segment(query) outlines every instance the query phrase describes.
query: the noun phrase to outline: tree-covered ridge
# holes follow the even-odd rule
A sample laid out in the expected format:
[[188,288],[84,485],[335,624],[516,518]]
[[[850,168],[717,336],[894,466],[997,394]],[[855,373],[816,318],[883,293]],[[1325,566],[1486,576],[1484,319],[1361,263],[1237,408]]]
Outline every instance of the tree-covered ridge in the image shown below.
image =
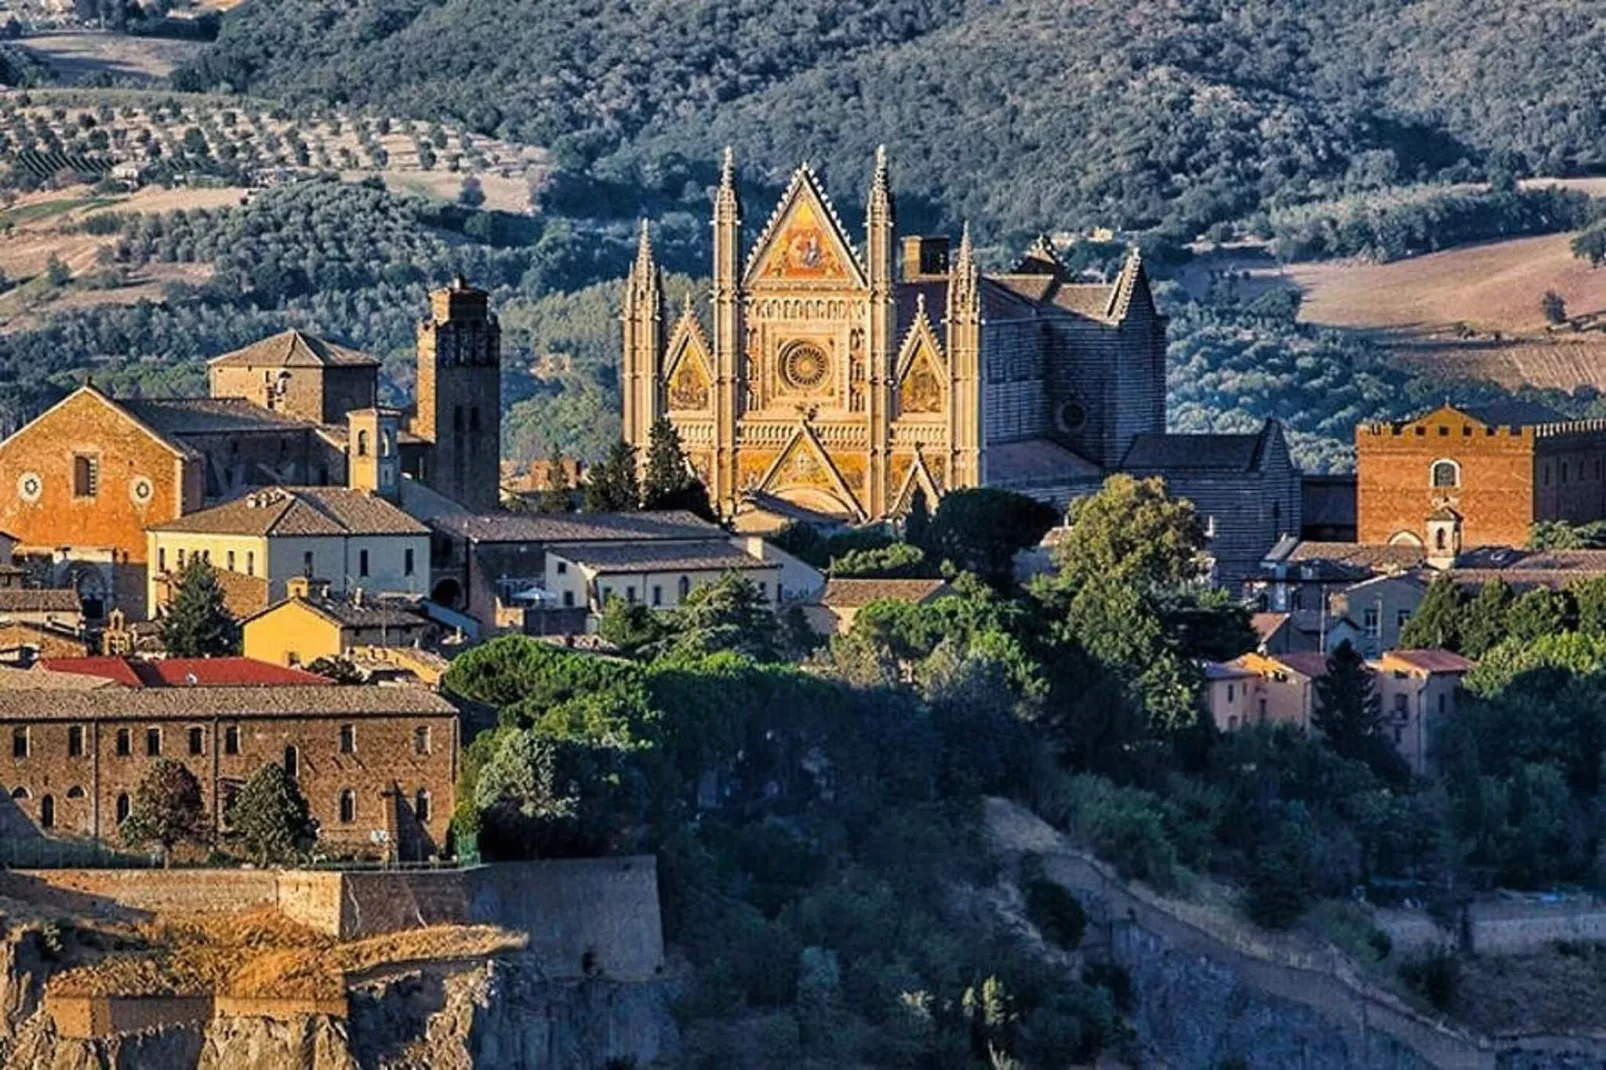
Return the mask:
[[889,143],[909,205],[948,224],[970,216],[988,233],[1029,233],[1057,225],[1175,226],[1181,232],[1278,206],[1451,173],[1578,173],[1602,163],[1602,33],[1587,10],[1550,2],[1514,9],[1498,0],[1305,4],[1289,0],[1217,0],[1180,9],[1151,0],[841,3],[590,5],[399,0],[350,5],[318,0],[256,1],[231,14],[216,47],[180,76],[183,85],[395,108],[551,146],[563,167],[648,196],[698,207],[721,144],[734,143],[752,180],[774,183],[802,158],[856,181],[877,142]]

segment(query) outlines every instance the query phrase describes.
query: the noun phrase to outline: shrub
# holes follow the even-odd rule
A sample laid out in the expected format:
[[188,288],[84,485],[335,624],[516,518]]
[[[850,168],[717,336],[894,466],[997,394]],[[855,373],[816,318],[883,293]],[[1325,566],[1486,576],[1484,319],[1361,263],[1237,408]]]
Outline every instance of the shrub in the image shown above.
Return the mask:
[[1042,934],[1045,940],[1066,950],[1075,950],[1080,944],[1086,927],[1087,917],[1082,905],[1062,886],[1044,877],[1028,881],[1024,890],[1027,917]]
[[1448,1011],[1455,1000],[1459,985],[1461,973],[1460,961],[1453,951],[1441,948],[1412,958],[1401,964],[1398,974],[1411,990],[1428,1001],[1437,1010]]

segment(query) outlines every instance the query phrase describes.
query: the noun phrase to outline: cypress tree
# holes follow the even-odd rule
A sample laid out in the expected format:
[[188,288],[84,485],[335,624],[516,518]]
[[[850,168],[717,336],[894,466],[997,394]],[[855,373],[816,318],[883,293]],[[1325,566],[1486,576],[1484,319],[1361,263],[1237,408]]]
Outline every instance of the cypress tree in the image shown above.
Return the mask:
[[229,819],[233,835],[253,860],[262,865],[291,861],[307,851],[316,838],[317,826],[310,814],[308,805],[297,784],[280,765],[270,763],[259,768],[243,786],[230,812]]
[[639,510],[641,500],[640,489],[636,470],[635,449],[621,439],[611,449],[603,465],[593,468],[585,492],[585,509],[590,512],[625,512]]
[[1447,573],[1442,573],[1434,578],[1415,614],[1401,631],[1399,642],[1403,648],[1438,648],[1460,650],[1461,603],[1457,589]]
[[208,657],[232,655],[239,653],[239,627],[225,601],[223,591],[215,573],[207,561],[197,554],[192,556],[181,572],[174,594],[161,621],[161,638],[168,654],[181,657]]
[[666,417],[659,417],[650,428],[645,480],[642,490],[643,509],[652,510],[683,509],[712,520],[713,516],[706,490],[691,470],[678,431]]
[[904,541],[924,550],[929,536],[931,516],[925,494],[922,489],[916,488],[911,498],[909,511],[904,520]]

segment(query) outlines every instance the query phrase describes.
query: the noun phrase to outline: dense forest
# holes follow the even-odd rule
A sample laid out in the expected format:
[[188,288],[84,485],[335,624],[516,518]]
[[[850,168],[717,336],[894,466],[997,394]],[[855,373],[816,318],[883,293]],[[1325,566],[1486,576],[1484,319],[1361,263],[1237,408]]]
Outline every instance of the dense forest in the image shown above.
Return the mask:
[[904,211],[947,224],[968,216],[985,232],[1011,236],[1057,224],[1193,230],[1252,211],[1427,178],[1580,173],[1606,164],[1603,30],[1588,9],[1551,1],[1514,8],[1497,0],[1304,4],[1289,0],[1224,0],[1178,7],[1153,0],[959,2],[954,0],[889,0],[871,5],[812,0],[784,5],[715,3],[555,5],[528,0],[382,0],[356,5],[327,0],[258,1],[231,14],[215,47],[177,77],[183,88],[227,88],[295,101],[379,106],[549,146],[574,182],[597,184],[622,211],[648,201],[685,203],[699,209],[721,144],[734,144],[752,182],[773,184],[805,157],[856,186],[876,142],[887,142],[908,197]]

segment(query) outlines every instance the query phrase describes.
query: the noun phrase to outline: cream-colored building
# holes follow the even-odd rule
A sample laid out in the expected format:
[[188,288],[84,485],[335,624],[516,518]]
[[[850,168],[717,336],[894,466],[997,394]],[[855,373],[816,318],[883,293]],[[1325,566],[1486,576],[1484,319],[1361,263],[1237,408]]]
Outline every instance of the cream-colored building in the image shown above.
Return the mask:
[[863,578],[832,578],[826,584],[818,601],[804,606],[803,612],[812,629],[820,635],[829,636],[848,632],[860,610],[874,602],[893,601],[924,605],[954,593],[946,581],[939,578],[891,579]]
[[327,581],[330,592],[339,596],[358,589],[372,594],[425,594],[429,578],[429,528],[383,498],[366,490],[337,487],[270,487],[250,492],[229,502],[153,526],[148,532],[150,571],[149,605],[161,607],[172,580],[195,555],[203,556],[217,571],[265,581],[264,595],[268,604],[284,600],[293,577],[315,577]]
[[1392,740],[1415,774],[1426,774],[1432,762],[1433,738],[1439,723],[1455,714],[1457,697],[1462,679],[1475,665],[1460,654],[1438,649],[1402,649],[1389,651],[1369,664],[1374,672],[1384,725]]
[[1253,714],[1258,711],[1257,697],[1259,674],[1251,669],[1228,663],[1206,662],[1203,666],[1205,675],[1207,704],[1216,728],[1221,731],[1230,731],[1255,722]]
[[693,591],[719,581],[726,573],[739,573],[755,584],[764,598],[775,605],[783,596],[781,563],[756,557],[728,538],[696,542],[674,543],[599,543],[570,545],[547,551],[545,592],[551,606],[566,609],[584,608],[593,614],[600,613],[609,597],[665,610],[679,606]]
[[1276,655],[1246,654],[1227,663],[1229,667],[1249,673],[1256,679],[1246,681],[1248,708],[1242,712],[1239,724],[1294,724],[1305,729],[1310,729],[1315,708],[1315,681],[1327,672],[1327,655],[1315,652],[1292,652]]

